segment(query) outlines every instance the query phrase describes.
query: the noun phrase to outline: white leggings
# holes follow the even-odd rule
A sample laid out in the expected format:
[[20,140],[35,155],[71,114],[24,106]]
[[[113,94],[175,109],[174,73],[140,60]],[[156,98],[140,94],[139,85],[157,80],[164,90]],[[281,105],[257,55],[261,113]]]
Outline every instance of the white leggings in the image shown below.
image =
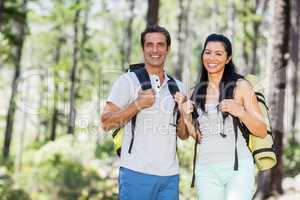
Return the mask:
[[254,194],[255,190],[255,166],[252,159],[244,159],[239,161],[239,166],[238,171],[234,171],[232,162],[228,163],[220,163],[211,165],[201,166],[197,165],[196,170],[196,184],[198,196],[198,200],[251,200]]

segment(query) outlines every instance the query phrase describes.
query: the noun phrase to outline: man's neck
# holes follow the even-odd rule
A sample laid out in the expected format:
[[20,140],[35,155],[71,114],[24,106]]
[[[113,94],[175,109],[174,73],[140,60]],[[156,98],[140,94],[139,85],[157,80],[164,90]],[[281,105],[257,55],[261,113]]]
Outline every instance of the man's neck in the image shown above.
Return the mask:
[[163,66],[159,67],[155,67],[147,65],[145,67],[148,73],[151,74],[157,75],[159,77],[161,85],[163,82],[165,77],[164,75],[164,71]]

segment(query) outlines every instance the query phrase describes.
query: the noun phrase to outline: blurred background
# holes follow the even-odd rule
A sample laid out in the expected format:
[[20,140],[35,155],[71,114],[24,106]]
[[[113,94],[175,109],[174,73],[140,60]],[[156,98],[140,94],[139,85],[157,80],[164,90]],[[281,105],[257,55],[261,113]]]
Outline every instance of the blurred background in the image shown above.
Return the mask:
[[[258,174],[257,179],[258,188],[255,199],[300,199],[299,88],[299,45],[300,23],[300,2],[296,0],[108,0],[0,0],[0,148],[0,200],[116,200],[117,196],[118,159],[114,151],[111,134],[102,132],[99,125],[99,117],[113,81],[128,68],[129,64],[143,61],[140,46],[140,34],[147,25],[159,23],[170,31],[172,39],[171,51],[166,66],[168,72],[184,82],[189,91],[196,82],[200,72],[200,55],[204,41],[210,33],[221,33],[230,38],[233,44],[233,59],[240,74],[254,73],[258,76],[268,100],[279,164],[271,170]],[[190,186],[192,171],[193,140],[179,141],[178,153],[180,160],[180,199],[196,199],[195,191]]]

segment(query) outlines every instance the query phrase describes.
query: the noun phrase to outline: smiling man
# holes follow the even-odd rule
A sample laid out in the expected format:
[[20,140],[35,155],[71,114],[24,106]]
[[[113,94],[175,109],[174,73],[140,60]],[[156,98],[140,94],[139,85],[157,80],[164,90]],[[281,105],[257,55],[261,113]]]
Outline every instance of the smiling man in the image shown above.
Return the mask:
[[[141,85],[135,72],[129,72],[120,76],[114,84],[101,117],[101,125],[105,130],[109,130],[125,126],[125,133],[123,137],[120,160],[119,183],[119,200],[160,200],[164,199],[179,200],[179,171],[178,160],[176,152],[176,141],[178,136],[182,139],[186,139],[188,135],[182,116],[178,118],[178,123],[174,122],[174,118],[173,111],[176,103],[180,106],[184,100],[182,97],[185,93],[182,83],[167,75],[164,69],[166,58],[170,50],[171,40],[169,32],[164,28],[156,25],[148,27],[141,34],[141,43],[146,72],[152,87],[151,89],[141,90]],[[172,80],[178,86],[179,92],[172,96],[169,86]],[[136,120],[134,128],[132,130],[132,118]]]

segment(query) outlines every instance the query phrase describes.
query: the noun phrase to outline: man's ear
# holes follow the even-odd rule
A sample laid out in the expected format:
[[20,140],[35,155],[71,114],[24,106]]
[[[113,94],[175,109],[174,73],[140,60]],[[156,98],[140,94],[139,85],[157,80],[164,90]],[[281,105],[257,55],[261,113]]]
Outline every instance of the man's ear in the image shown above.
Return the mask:
[[229,56],[226,62],[226,64],[228,64],[232,58],[232,56]]
[[171,49],[171,46],[168,46],[167,48],[167,52],[170,53]]

